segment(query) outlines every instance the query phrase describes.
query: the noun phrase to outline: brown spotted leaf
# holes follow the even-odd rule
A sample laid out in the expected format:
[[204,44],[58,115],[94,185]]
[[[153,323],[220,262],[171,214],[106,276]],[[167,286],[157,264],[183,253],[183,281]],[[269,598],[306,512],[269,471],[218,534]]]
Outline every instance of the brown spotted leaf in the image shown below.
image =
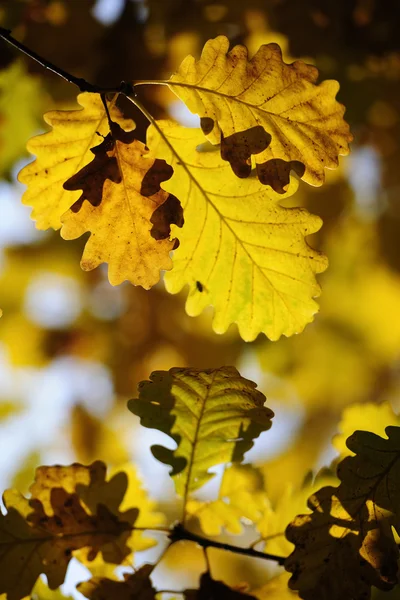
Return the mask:
[[[61,234],[64,239],[75,239],[90,230],[91,234],[84,249],[81,265],[84,270],[91,270],[104,262],[109,264],[109,282],[116,286],[126,280],[149,290],[159,279],[161,270],[171,270],[172,263],[169,253],[177,244],[169,238],[171,223],[180,224],[182,220],[182,212],[178,201],[173,207],[160,213],[161,208],[168,199],[168,194],[160,189],[160,183],[170,178],[173,169],[162,160],[145,158],[146,146],[136,139],[134,132],[124,132],[117,124],[113,124],[112,131],[101,144],[93,149],[94,159],[64,184],[66,190],[82,190],[81,196],[62,217],[62,227]],[[155,212],[158,216],[155,235],[153,230]]]
[[324,168],[337,168],[339,155],[349,154],[348,142],[352,140],[347,123],[343,119],[344,107],[335,100],[340,85],[335,81],[326,81],[316,86],[318,72],[316,68],[301,61],[287,64],[282,60],[282,54],[278,45],[273,43],[261,46],[253,58],[248,61],[247,50],[244,46],[236,46],[228,53],[229,41],[225,36],[218,36],[205,44],[201,57],[197,62],[192,56],[187,56],[168,83],[173,92],[182,99],[191,111],[201,117],[202,129],[213,144],[221,144],[221,156],[229,161],[235,173],[240,177],[247,177],[255,163],[260,181],[271,186],[276,191],[282,193],[289,183],[289,170],[293,170],[309,184],[319,186],[324,182]]
[[369,432],[357,431],[347,439],[347,447],[356,455],[347,457],[338,465],[338,474],[341,484],[337,487],[326,486],[310,497],[308,504],[313,513],[299,516],[287,527],[286,537],[297,547],[287,560],[285,567],[291,574],[290,587],[299,591],[300,596],[306,600],[321,598],[325,600],[343,600],[348,597],[354,600],[368,600],[371,596],[371,586],[390,591],[397,583],[399,551],[392,530],[400,531],[400,427],[386,427],[387,440]]
[[18,600],[29,595],[39,576],[45,573],[50,588],[55,589],[63,583],[69,562],[76,551],[85,552],[88,561],[92,560],[100,553],[105,561],[118,564],[132,551],[127,544],[139,511],[135,508],[120,513],[119,507],[124,497],[128,481],[124,473],[118,473],[110,480],[106,481],[106,466],[99,461],[88,467],[76,464],[66,467],[41,467],[37,469],[35,480],[30,489],[31,496],[29,500],[15,490],[6,490],[3,499],[7,513],[0,516],[0,593],[6,593],[9,600]]

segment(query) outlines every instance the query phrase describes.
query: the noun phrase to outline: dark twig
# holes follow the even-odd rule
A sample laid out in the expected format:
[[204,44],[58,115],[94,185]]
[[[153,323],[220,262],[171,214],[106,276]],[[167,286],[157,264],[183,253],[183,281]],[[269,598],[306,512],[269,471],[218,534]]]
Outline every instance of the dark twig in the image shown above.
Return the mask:
[[258,551],[251,548],[245,548],[232,545],[208,539],[199,535],[190,532],[185,529],[181,523],[178,523],[171,531],[169,538],[172,543],[182,540],[192,541],[204,548],[208,548],[211,547],[235,553],[257,558],[261,558],[265,560],[270,560],[282,565],[285,563],[286,557],[279,556]]
[[122,93],[126,95],[135,95],[133,85],[122,81],[118,87],[110,88],[105,88],[91,83],[82,78],[78,78],[51,63],[51,62],[43,58],[17,40],[11,35],[11,31],[4,28],[0,27],[0,37],[32,59],[39,63],[40,65],[56,74],[68,82],[77,86],[81,92],[86,92],[103,94],[110,93]]

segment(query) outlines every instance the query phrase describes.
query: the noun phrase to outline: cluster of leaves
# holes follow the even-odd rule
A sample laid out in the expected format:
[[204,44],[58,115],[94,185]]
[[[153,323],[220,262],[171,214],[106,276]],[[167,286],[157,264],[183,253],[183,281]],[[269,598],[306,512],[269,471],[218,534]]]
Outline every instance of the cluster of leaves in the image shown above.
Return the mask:
[[81,264],[86,271],[108,262],[110,283],[117,285],[126,279],[149,290],[159,280],[160,270],[172,270],[165,276],[166,289],[174,294],[188,284],[187,313],[197,315],[210,303],[215,309],[214,330],[222,334],[235,321],[244,340],[252,340],[262,331],[272,340],[301,332],[318,308],[313,298],[320,294],[315,275],[326,268],[326,258],[308,246],[304,238],[320,228],[321,220],[302,209],[281,207],[280,202],[295,193],[298,183],[292,172],[314,186],[324,182],[324,168],[335,168],[339,155],[348,153],[349,129],[343,118],[344,107],[334,100],[339,87],[333,80],[316,85],[317,69],[300,61],[286,65],[277,44],[264,45],[250,61],[245,48],[238,45],[228,53],[228,39],[221,36],[207,43],[198,62],[189,56],[176,73],[166,82],[140,82],[167,84],[200,119],[201,129],[189,129],[169,121],[156,121],[135,97],[130,99],[150,120],[146,145],[135,137],[134,124],[125,120],[113,101],[109,104],[97,94],[83,93],[78,99],[83,111],[53,111],[44,117],[53,130],[30,141],[27,148],[38,157],[21,171],[19,179],[28,186],[22,201],[33,208],[32,215],[40,229],[61,228],[61,236],[70,240],[90,231]]
[[[19,600],[40,588],[39,575],[46,574],[50,590],[63,584],[69,562],[75,557],[92,571],[93,577],[77,587],[88,599],[137,598],[161,598],[164,590],[156,590],[151,579],[152,572],[165,555],[165,548],[158,562],[127,572],[122,580],[113,572],[117,565],[132,565],[133,553],[154,546],[158,541],[143,534],[146,529],[166,533],[169,540],[167,549],[180,540],[194,541],[204,549],[214,547],[277,561],[293,574],[288,585],[306,600],[322,597],[329,600],[370,598],[372,585],[388,591],[397,583],[398,547],[393,531],[398,529],[399,425],[386,428],[387,439],[366,431],[356,431],[347,439],[347,449],[343,449],[343,440],[357,415],[347,415],[341,436],[334,441],[344,457],[338,466],[339,485],[320,486],[330,478],[324,474],[305,486],[302,496],[318,489],[309,499],[311,513],[294,517],[302,503],[281,500],[277,509],[273,507],[265,490],[260,472],[254,467],[240,464],[260,433],[270,428],[273,412],[264,405],[265,398],[252,382],[244,378],[232,366],[215,370],[175,369],[155,372],[139,386],[139,398],[129,401],[129,409],[140,418],[142,425],[167,433],[176,443],[175,451],[156,445],[151,450],[158,460],[173,467],[170,472],[183,507],[181,523],[165,527],[163,518],[143,491],[131,467],[127,466],[107,477],[105,464],[98,461],[87,467],[76,463],[69,466],[38,467],[28,499],[14,489],[7,490],[3,497],[6,513],[0,517],[0,590],[11,600]],[[271,579],[261,588],[250,590],[244,586],[236,590],[213,578],[209,567],[201,578],[198,590],[179,590],[186,599],[225,598],[229,600],[290,598],[294,593],[287,586],[288,576],[283,573]],[[235,535],[242,532],[243,523],[252,524],[258,536],[250,547],[231,546],[211,539],[225,530]],[[201,500],[194,494],[216,474],[209,470],[220,464],[226,465],[217,499]],[[388,417],[387,407],[375,408],[377,424]],[[191,532],[195,520],[208,538]],[[253,550],[256,543],[264,546],[262,551]],[[282,555],[270,554],[279,547]]]

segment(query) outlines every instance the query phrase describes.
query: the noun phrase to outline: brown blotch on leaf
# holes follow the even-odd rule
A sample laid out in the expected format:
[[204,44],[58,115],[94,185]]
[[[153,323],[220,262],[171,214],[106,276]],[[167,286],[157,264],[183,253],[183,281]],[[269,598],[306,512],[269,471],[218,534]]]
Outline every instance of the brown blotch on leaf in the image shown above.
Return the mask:
[[[157,240],[167,239],[169,238],[172,224],[182,227],[184,223],[183,210],[179,200],[174,195],[170,194],[165,202],[155,210],[150,220],[153,226],[150,233],[153,238]],[[179,246],[179,242],[176,238],[173,249],[175,249]]]
[[245,178],[249,176],[252,170],[251,163],[251,155],[260,153],[268,147],[271,141],[271,135],[261,126],[255,126],[244,131],[238,132],[226,137],[221,134],[221,157],[225,160],[229,162],[236,176],[240,178]]
[[88,200],[94,207],[100,206],[102,200],[104,183],[108,179],[115,183],[121,183],[121,176],[117,160],[114,154],[115,150],[115,144],[117,140],[128,145],[135,140],[135,131],[126,132],[116,123],[112,123],[111,132],[106,136],[101,144],[91,149],[91,151],[94,155],[94,159],[64,183],[63,188],[68,191],[73,191],[82,190],[82,194],[78,200],[71,206],[71,211],[75,213],[79,212],[83,204],[84,200]]
[[290,182],[290,172],[293,170],[300,178],[304,175],[305,169],[305,165],[299,161],[286,161],[282,159],[272,159],[261,164],[257,164],[256,169],[258,177],[261,183],[265,185],[270,185],[275,192],[282,194],[286,192],[286,187]]
[[214,121],[212,118],[208,117],[201,117],[200,120],[200,125],[203,132],[206,135],[210,134],[212,130],[214,127]]
[[161,190],[160,184],[165,181],[171,178],[173,174],[173,168],[162,159],[155,159],[154,163],[145,175],[142,182],[140,191],[141,195],[148,197],[157,193]]

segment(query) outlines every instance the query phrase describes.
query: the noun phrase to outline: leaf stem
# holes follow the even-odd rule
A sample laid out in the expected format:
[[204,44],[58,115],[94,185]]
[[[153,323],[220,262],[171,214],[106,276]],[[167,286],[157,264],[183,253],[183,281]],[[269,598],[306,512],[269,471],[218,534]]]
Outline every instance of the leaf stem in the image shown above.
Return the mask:
[[251,548],[244,548],[225,543],[212,540],[186,530],[182,524],[178,523],[171,531],[169,538],[172,543],[182,540],[193,541],[203,548],[207,548],[211,547],[227,551],[234,553],[273,561],[282,566],[287,558],[284,557],[258,551]]

